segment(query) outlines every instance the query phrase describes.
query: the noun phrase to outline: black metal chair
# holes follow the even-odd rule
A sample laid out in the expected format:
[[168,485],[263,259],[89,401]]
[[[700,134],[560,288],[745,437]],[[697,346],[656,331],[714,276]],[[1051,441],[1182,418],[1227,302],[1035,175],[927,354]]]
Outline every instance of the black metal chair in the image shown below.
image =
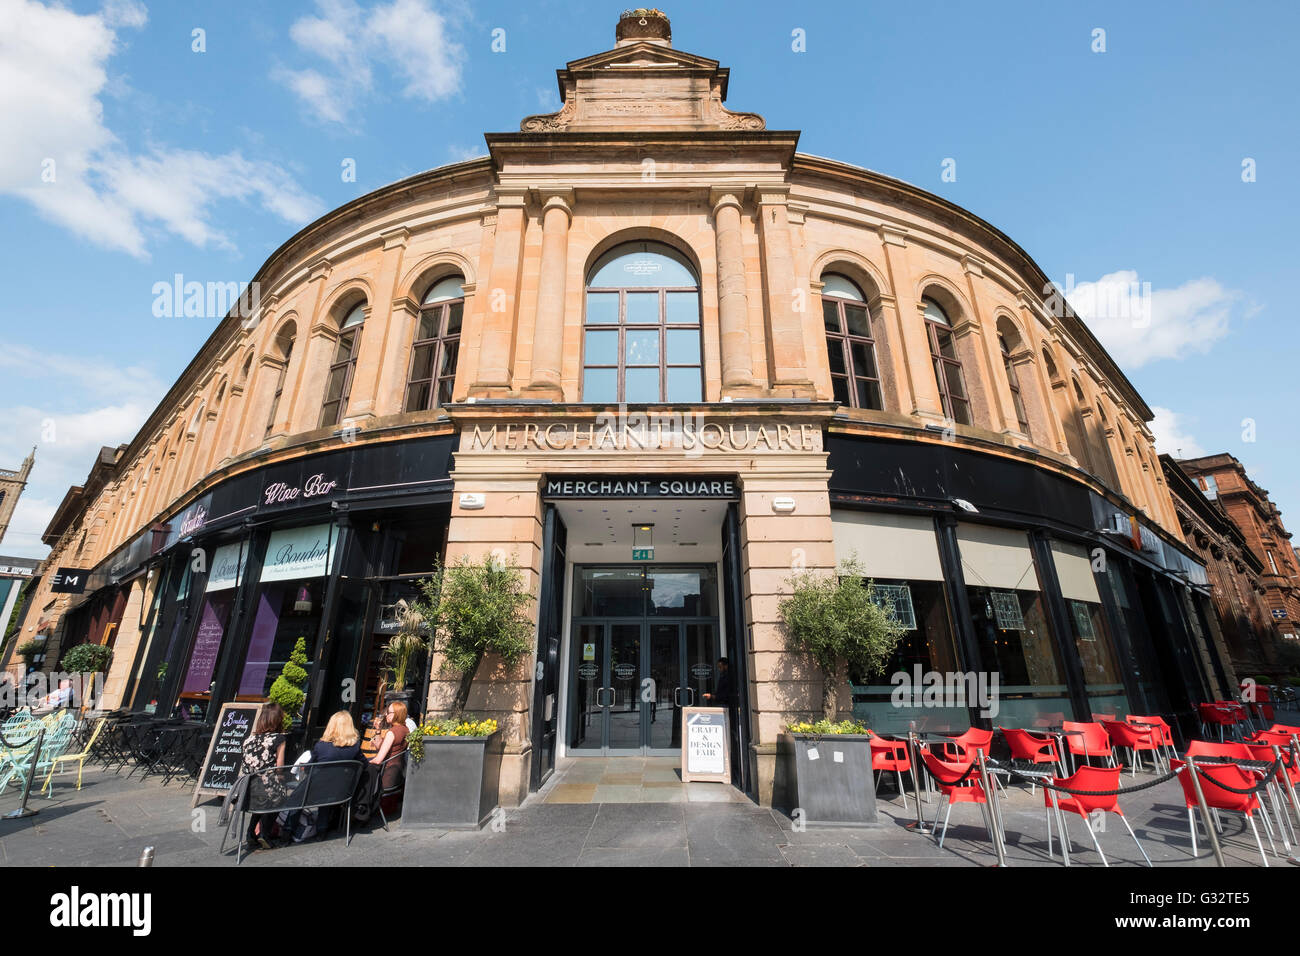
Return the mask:
[[245,774],[238,779],[223,809],[230,816],[219,850],[223,855],[231,831],[238,820],[237,865],[242,862],[242,852],[247,834],[247,818],[250,814],[269,815],[338,806],[343,806],[346,823],[345,846],[350,846],[351,834],[350,824],[351,806],[364,766],[361,761],[333,761],[272,768],[251,774]]
[[384,830],[388,831],[388,822],[382,808],[383,798],[403,793],[405,782],[405,770],[407,750],[384,759],[375,778],[374,791],[372,795],[373,805],[379,814]]

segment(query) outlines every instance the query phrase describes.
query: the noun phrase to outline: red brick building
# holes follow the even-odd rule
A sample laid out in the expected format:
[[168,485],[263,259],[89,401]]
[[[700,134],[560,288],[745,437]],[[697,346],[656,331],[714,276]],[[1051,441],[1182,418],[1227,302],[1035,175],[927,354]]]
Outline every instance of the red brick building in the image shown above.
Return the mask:
[[1262,578],[1264,564],[1256,555],[1217,497],[1212,496],[1170,456],[1161,454],[1160,459],[1184,538],[1205,564],[1216,620],[1210,622],[1219,655],[1234,673],[1227,678],[1234,685],[1246,677],[1274,676],[1286,670],[1279,657],[1277,639],[1265,598],[1266,590]]
[[1265,490],[1250,479],[1241,463],[1232,454],[1222,453],[1178,462],[1207,496],[1215,498],[1239,530],[1262,565],[1260,579],[1264,587],[1264,600],[1274,632],[1279,638],[1295,640],[1300,634],[1300,564],[1290,540],[1292,536],[1283,525],[1280,512]]

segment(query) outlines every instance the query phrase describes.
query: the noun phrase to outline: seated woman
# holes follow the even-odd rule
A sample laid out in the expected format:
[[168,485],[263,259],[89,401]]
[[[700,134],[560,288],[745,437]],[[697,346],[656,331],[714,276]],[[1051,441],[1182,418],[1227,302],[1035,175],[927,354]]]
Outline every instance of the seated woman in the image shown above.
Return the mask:
[[386,725],[383,729],[378,750],[366,765],[364,799],[359,802],[354,816],[361,822],[366,822],[378,809],[379,793],[384,789],[394,786],[400,778],[403,771],[403,761],[395,760],[384,770],[384,778],[377,787],[376,780],[386,760],[404,753],[406,749],[406,739],[409,733],[407,722],[408,710],[405,702],[395,701],[389,703],[385,713]]
[[[310,762],[315,763],[361,760],[361,738],[349,711],[343,710],[331,715],[321,739],[311,749]],[[309,810],[292,814],[286,822],[285,828],[293,834],[293,842],[298,843],[331,829],[334,825],[336,807],[327,807],[320,810]]]
[[[285,748],[284,720],[285,712],[279,704],[273,702],[265,705],[260,712],[251,735],[244,740],[242,751],[241,774],[255,774],[265,770],[284,766]],[[253,805],[281,800],[289,791],[287,779],[282,774],[271,774],[255,781],[249,795]],[[269,814],[254,814],[249,836],[265,849],[270,849],[269,835]]]

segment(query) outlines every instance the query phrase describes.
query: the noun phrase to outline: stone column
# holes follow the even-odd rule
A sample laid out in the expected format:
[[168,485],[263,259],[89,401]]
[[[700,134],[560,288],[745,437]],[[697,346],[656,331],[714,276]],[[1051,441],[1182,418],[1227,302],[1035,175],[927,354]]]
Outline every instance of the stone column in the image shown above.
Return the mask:
[[717,269],[722,380],[722,396],[757,393],[754,377],[740,220],[741,208],[740,190],[716,188],[711,192],[717,249]]
[[810,378],[804,342],[803,314],[794,310],[796,278],[788,211],[789,186],[783,183],[758,186],[758,221],[765,282],[765,299],[773,376],[771,387],[774,394],[802,398],[813,398],[817,392]]
[[506,397],[511,386],[515,324],[517,316],[524,236],[526,223],[525,206],[527,190],[521,187],[499,187],[496,192],[497,212],[492,261],[488,284],[481,308],[481,335],[477,376],[468,394],[474,397]]
[[562,373],[568,238],[572,215],[573,190],[569,189],[543,191],[539,197],[544,201],[542,245],[536,315],[533,333],[532,371],[530,385],[524,390],[531,397],[563,401],[561,378]]
[[[348,405],[343,411],[339,424],[346,421],[363,428],[374,418],[400,410],[400,397],[395,408],[391,402],[392,397],[404,393],[404,381],[408,371],[408,364],[393,360],[395,351],[400,350],[402,344],[394,341],[399,333],[409,335],[409,330],[396,321],[390,304],[403,266],[410,233],[406,228],[400,227],[381,234],[383,246],[379,269],[375,276],[374,303],[367,302],[366,320],[361,329],[357,346],[359,350]],[[422,295],[424,290],[415,290],[414,295]],[[409,348],[409,340],[404,343]]]
[[898,410],[908,412],[924,422],[941,423],[945,418],[931,359],[929,341],[920,309],[920,302],[911,295],[912,281],[907,261],[906,231],[895,227],[883,225],[879,229],[891,286],[894,291],[896,310],[888,303],[882,303],[886,323],[895,313],[897,321],[897,352],[903,360],[907,374],[905,379],[900,379],[900,401],[906,401],[910,394],[910,408],[904,405]]

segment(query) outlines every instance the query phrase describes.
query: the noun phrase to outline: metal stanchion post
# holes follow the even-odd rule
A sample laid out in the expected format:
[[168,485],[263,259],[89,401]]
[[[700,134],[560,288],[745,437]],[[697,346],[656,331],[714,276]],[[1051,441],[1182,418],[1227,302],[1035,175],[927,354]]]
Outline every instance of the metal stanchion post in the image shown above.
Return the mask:
[[31,809],[27,805],[31,787],[38,766],[45,733],[45,728],[43,724],[38,729],[31,758],[28,775],[24,785],[19,808],[5,815],[4,819],[19,819],[32,816],[40,811]]
[[978,763],[982,785],[988,802],[988,812],[990,819],[991,834],[998,860],[998,867],[1007,867],[1004,845],[1002,839],[1000,814],[997,807],[997,793],[990,785],[990,775],[986,766],[984,753],[982,748],[976,748],[976,758]]
[[[915,825],[915,832],[924,833],[930,832],[927,828],[923,815],[920,792],[920,788],[916,786],[914,780],[914,794],[917,812],[917,819]],[[912,757],[912,765],[914,769],[918,766],[920,758],[915,733],[909,729],[907,737]]]
[[142,852],[141,856],[138,863],[138,867],[152,867],[154,859],[155,851],[154,846],[146,846]]
[[1045,787],[1051,801],[1058,828],[1062,850],[1064,866],[1070,867],[1069,848],[1070,840],[1064,817],[1060,808],[1055,790]]
[[1218,866],[1222,867],[1226,866],[1214,823],[1204,797],[1194,756],[1188,754],[1186,764],[1186,772],[1190,774],[1200,811],[1202,819],[1205,824],[1211,846]]
[[[1292,808],[1300,815],[1300,807],[1297,803],[1297,797],[1285,764],[1281,769],[1282,782],[1274,781],[1274,786],[1278,791],[1284,788]],[[1286,811],[1284,801],[1277,800],[1276,805],[1280,828],[1284,826],[1291,828],[1293,837],[1297,834]],[[1300,859],[1288,844],[1289,861],[1296,864],[1300,864]],[[1280,749],[1277,744],[1271,746],[1275,761],[1281,761],[1282,757]],[[1300,844],[1300,838],[1297,839]]]

